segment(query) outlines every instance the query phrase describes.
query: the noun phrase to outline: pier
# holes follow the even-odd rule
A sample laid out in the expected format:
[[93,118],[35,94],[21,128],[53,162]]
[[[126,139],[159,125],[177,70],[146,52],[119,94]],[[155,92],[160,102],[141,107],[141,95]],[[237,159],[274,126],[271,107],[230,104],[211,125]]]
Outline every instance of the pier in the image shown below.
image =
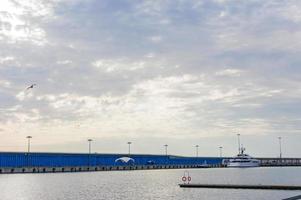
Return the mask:
[[217,167],[221,165],[222,159],[217,157],[189,157],[169,155],[158,155],[136,154],[127,155],[123,154],[104,154],[92,153],[88,154],[74,153],[43,153],[33,152],[29,153],[21,152],[0,152],[0,174],[15,173],[47,173],[70,172],[82,172],[103,171],[126,170],[146,170],[169,169],[195,168],[208,167]]
[[259,160],[260,160],[260,164],[261,166],[272,167],[290,166],[301,166],[301,158],[255,158]]
[[[86,153],[61,153],[21,152],[0,152],[0,174],[15,173],[46,173],[69,172],[83,172],[102,171],[125,170],[151,170],[162,169],[207,168],[226,167],[222,162],[230,158],[226,157],[190,157],[170,155],[133,154],[129,155],[125,154],[112,154]],[[262,167],[272,167],[295,166],[301,166],[301,158],[256,158],[259,159]],[[124,161],[123,158],[127,158]]]
[[245,185],[219,184],[179,184],[180,187],[185,188],[203,188],[222,189],[248,189],[273,190],[301,190],[301,186],[297,186],[289,185],[291,186],[285,185]]
[[301,195],[297,195],[299,196],[296,196],[284,199],[282,200],[300,200],[301,199]]
[[[0,168],[0,174],[24,173],[54,173],[71,172],[69,173],[76,172],[86,172],[107,171],[118,171],[139,170],[150,170],[171,169],[180,169],[191,168],[189,169],[196,168],[202,168],[201,166],[195,165],[135,165],[131,166],[84,166],[72,167],[68,166],[62,167],[10,167]],[[215,167],[217,166],[209,166],[211,167]]]

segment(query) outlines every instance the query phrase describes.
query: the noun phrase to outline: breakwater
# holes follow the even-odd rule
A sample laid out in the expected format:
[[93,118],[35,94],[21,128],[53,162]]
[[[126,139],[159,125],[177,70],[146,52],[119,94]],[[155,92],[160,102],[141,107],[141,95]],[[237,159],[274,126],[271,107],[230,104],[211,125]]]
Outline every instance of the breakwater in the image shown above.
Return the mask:
[[194,168],[205,167],[216,167],[222,164],[222,158],[216,157],[190,157],[167,155],[156,155],[134,154],[130,155],[122,154],[101,154],[95,153],[91,154],[57,153],[40,153],[34,152],[30,153],[20,152],[0,152],[0,173],[41,173],[72,172],[95,171],[127,170],[137,170],[160,169]]
[[207,167],[205,168],[214,167],[218,167],[218,165],[203,166],[199,165],[141,165],[138,166],[134,165],[132,166],[84,166],[72,167],[68,166],[62,167],[20,167],[14,168],[16,167],[10,167],[0,168],[0,173],[4,174],[19,173],[49,173],[70,172],[84,172],[103,171],[112,171],[133,170],[145,170],[166,169],[172,169],[193,168],[202,168]]
[[179,184],[180,187],[185,188],[204,188],[223,189],[247,189],[264,190],[301,190],[301,186],[289,185],[249,185],[241,185],[223,184]]
[[258,158],[256,159],[260,160],[260,165],[264,167],[279,167],[296,166],[301,166],[301,158]]
[[[77,153],[49,153],[33,152],[29,153],[25,152],[0,152],[0,173],[46,173],[69,172],[105,171],[120,170],[139,170],[162,169],[200,168],[209,167],[224,167],[223,161],[230,159],[226,157],[191,157],[168,155],[130,154],[132,155],[124,154],[101,154],[95,153],[91,154]],[[256,158],[260,160],[261,166],[266,167],[300,166],[301,166],[301,158]]]

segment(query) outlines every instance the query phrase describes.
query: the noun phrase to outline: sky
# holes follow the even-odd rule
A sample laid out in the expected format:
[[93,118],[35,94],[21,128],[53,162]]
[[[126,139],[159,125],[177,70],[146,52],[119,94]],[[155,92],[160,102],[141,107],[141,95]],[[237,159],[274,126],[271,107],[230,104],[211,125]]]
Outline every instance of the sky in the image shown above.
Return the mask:
[[[279,137],[281,137],[283,156],[292,157],[301,157],[301,56],[301,0],[251,0],[247,1],[235,0],[30,0],[24,1],[10,0],[0,0],[0,151],[26,151],[27,145],[26,136],[31,135],[31,151],[48,152],[88,152],[88,138],[93,138],[92,151],[103,153],[127,153],[127,141],[132,141],[132,153],[164,154],[164,144],[168,144],[168,154],[194,156],[196,151],[195,145],[199,145],[199,156],[219,156],[219,146],[223,146],[223,155],[232,156],[237,153],[238,133],[242,144],[246,147],[248,153],[254,156],[275,157],[279,155]],[[37,84],[33,88],[27,89],[31,84]]]

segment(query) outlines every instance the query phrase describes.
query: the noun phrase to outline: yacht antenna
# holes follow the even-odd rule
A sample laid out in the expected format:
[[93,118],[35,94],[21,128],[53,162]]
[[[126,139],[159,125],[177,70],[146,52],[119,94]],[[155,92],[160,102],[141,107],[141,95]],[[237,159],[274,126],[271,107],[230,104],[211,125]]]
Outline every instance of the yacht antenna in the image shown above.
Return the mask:
[[238,132],[237,137],[238,135],[238,152],[240,155],[241,150],[240,139],[240,134]]
[[244,154],[245,148],[244,149],[243,144],[241,144],[241,154]]

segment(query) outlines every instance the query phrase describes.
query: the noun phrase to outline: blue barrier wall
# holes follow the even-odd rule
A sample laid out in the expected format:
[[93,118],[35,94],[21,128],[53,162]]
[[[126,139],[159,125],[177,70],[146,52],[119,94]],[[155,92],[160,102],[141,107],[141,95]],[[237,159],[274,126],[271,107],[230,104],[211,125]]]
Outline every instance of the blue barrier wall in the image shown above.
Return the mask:
[[81,166],[113,166],[130,165],[128,164],[137,165],[198,165],[207,164],[211,165],[220,164],[222,161],[222,159],[218,157],[186,157],[167,155],[169,156],[161,155],[142,155],[136,154],[130,155],[134,162],[125,163],[121,162],[116,162],[116,158],[117,159],[121,157],[126,157],[129,155],[123,154],[85,154],[63,153],[26,153],[18,152],[20,153],[12,152],[0,152],[0,167],[27,167],[25,166],[34,167],[46,167]]

